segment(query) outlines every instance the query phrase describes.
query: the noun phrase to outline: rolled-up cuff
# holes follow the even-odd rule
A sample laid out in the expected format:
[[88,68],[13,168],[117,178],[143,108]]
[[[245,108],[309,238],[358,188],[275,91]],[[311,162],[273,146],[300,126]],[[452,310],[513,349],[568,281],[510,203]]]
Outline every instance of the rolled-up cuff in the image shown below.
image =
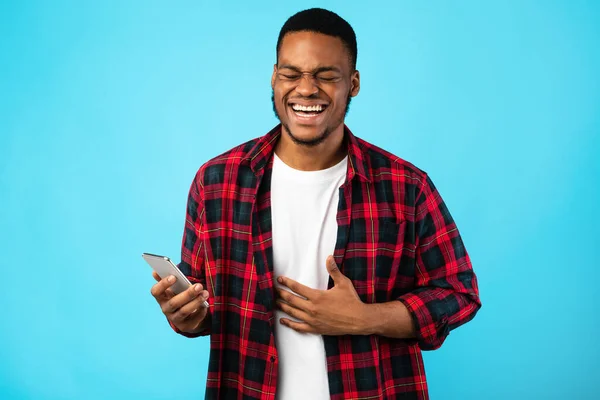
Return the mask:
[[398,298],[407,308],[411,315],[414,323],[416,336],[419,346],[422,350],[434,350],[440,347],[449,333],[448,318],[444,311],[445,306],[445,301],[443,297],[437,296],[435,290],[425,290],[418,293],[410,292]]

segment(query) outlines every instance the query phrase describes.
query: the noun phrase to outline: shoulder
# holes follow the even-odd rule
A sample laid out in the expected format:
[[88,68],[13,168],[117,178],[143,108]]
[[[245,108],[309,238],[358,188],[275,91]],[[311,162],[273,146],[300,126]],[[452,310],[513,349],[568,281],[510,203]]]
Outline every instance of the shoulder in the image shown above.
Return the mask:
[[420,189],[426,182],[428,178],[427,173],[410,162],[394,154],[360,138],[356,138],[360,147],[367,160],[369,171],[374,182],[391,181],[399,182],[416,186]]
[[250,154],[262,137],[257,137],[234,147],[212,158],[201,165],[196,174],[195,181],[199,183],[203,186],[206,183],[219,183],[224,181],[225,170],[238,169],[246,164],[249,168],[250,162]]
[[357,138],[357,143],[360,148],[371,181],[375,201],[379,208],[390,210],[394,213],[398,221],[403,220],[414,221],[416,210],[424,201],[430,190],[431,182],[426,172],[405,159],[364,140]]

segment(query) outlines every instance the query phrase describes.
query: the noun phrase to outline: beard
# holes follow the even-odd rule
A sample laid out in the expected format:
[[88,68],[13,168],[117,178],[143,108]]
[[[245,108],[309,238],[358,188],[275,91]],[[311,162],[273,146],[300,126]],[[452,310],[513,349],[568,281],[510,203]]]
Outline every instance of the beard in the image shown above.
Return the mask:
[[[293,142],[298,145],[309,147],[313,147],[317,146],[325,141],[329,136],[334,129],[330,127],[327,127],[316,137],[312,139],[301,139],[294,135],[287,123],[282,122],[276,108],[274,96],[274,92],[272,89],[272,95],[271,97],[273,110],[276,117],[282,124],[282,125],[288,133]],[[349,93],[347,100],[345,108],[344,117],[348,114],[352,97]],[[341,124],[343,121],[343,117],[340,122]]]

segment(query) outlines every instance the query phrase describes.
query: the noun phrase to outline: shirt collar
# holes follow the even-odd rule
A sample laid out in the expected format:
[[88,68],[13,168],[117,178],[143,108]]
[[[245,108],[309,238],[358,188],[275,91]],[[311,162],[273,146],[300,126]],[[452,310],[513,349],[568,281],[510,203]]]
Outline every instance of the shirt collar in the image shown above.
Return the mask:
[[[348,155],[348,168],[346,182],[348,182],[357,176],[364,182],[371,182],[370,169],[368,163],[368,159],[358,138],[354,136],[347,126],[344,125],[345,141],[347,145]],[[259,139],[254,146],[248,153],[246,159],[254,173],[259,175],[272,159],[276,143],[281,134],[281,124],[279,124],[268,133]]]

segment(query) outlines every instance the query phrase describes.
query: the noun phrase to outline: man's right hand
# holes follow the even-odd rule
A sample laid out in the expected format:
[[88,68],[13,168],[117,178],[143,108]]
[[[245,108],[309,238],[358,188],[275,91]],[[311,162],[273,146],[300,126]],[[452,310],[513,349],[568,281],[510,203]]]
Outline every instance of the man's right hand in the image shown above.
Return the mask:
[[171,276],[161,279],[156,272],[153,272],[153,277],[158,283],[152,287],[151,293],[154,297],[160,306],[162,311],[169,321],[179,330],[186,333],[198,333],[203,329],[202,324],[207,315],[208,309],[203,306],[203,302],[208,298],[208,292],[203,288],[201,284],[194,284],[185,291],[175,295],[170,288],[176,281],[175,277]]

